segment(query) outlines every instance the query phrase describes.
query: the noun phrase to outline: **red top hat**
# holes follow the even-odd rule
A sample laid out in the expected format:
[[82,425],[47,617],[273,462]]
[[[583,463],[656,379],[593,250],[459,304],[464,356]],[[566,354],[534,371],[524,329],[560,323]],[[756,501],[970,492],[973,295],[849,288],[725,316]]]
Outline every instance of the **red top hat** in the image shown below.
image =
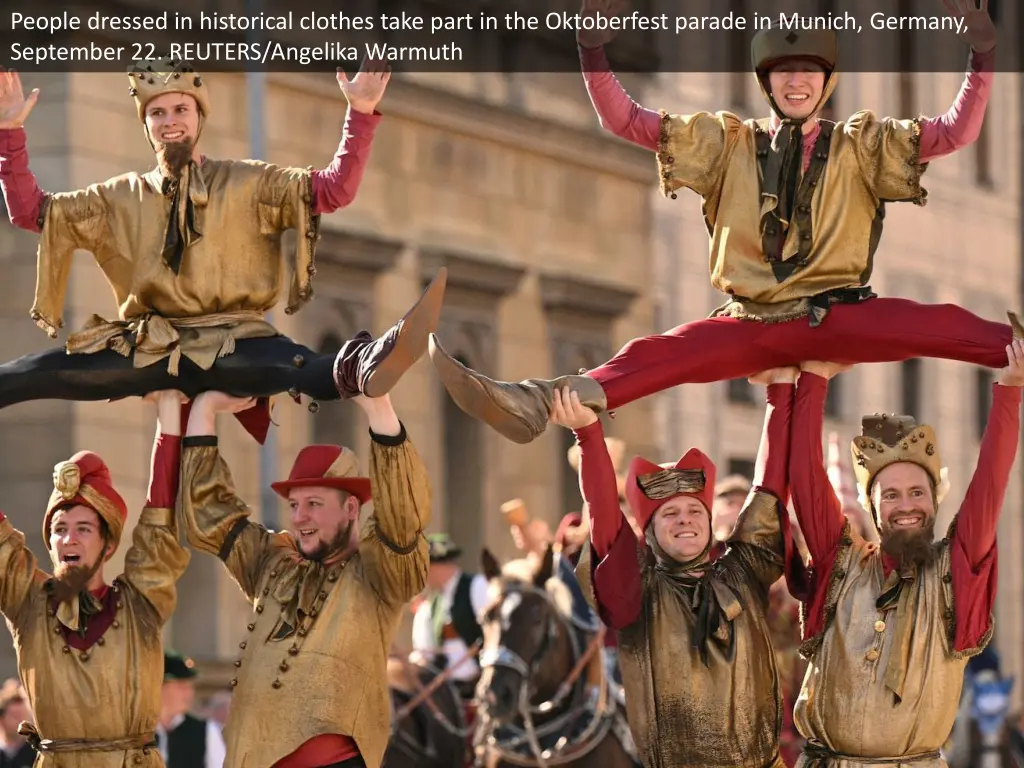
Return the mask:
[[645,530],[657,509],[671,499],[682,495],[694,497],[704,505],[709,514],[713,503],[716,469],[711,459],[697,449],[691,449],[674,465],[669,464],[659,465],[637,456],[629,466],[626,487],[626,498],[641,529]]
[[113,487],[110,471],[104,461],[96,454],[90,451],[80,451],[68,460],[55,465],[53,475],[54,488],[47,505],[42,531],[45,544],[49,550],[50,527],[53,516],[58,509],[78,505],[86,506],[94,510],[106,523],[115,542],[120,540],[127,514],[127,507],[123,499]]
[[288,479],[270,484],[272,489],[283,498],[288,498],[288,493],[292,488],[307,487],[322,487],[333,488],[345,491],[353,495],[363,504],[371,500],[371,482],[368,478],[359,476],[358,460],[350,449],[334,445],[312,445],[302,449],[296,458]]

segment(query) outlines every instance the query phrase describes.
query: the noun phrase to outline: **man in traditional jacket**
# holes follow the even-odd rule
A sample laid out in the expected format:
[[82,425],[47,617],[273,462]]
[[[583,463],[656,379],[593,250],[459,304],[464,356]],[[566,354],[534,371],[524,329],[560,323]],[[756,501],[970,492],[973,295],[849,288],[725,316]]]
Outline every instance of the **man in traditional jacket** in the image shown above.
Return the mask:
[[148,498],[133,532],[133,542],[126,554],[123,574],[107,584],[102,568],[117,549],[127,516],[127,506],[115,487],[108,467],[97,454],[85,450],[56,465],[53,475],[54,488],[45,509],[41,531],[54,567],[53,577],[41,571],[21,532],[0,514],[0,608],[15,641],[19,674],[24,683],[35,723],[21,726],[38,753],[36,768],[163,768],[154,734],[160,711],[160,693],[163,676],[162,628],[176,606],[176,583],[189,562],[189,552],[179,544],[174,512],[179,478],[181,402],[178,393],[166,392],[151,398],[158,401],[158,431],[154,446]]
[[226,751],[221,728],[215,721],[194,716],[191,712],[195,699],[195,680],[198,676],[193,660],[173,651],[164,651],[164,681],[161,693],[162,705],[157,731],[157,741],[167,768],[222,768]]
[[[429,561],[428,543],[422,533],[430,518],[430,491],[426,469],[387,397],[354,399],[368,417],[371,438],[370,477],[362,477],[352,449],[314,444],[299,452],[288,479],[271,485],[291,505],[290,532],[275,532],[250,520],[250,508],[236,494],[232,476],[217,447],[216,414],[250,407],[251,401],[211,391],[197,396],[189,416],[182,461],[182,514],[189,544],[221,559],[254,608],[239,654],[231,714],[224,732],[228,750],[224,768],[325,768],[379,768],[390,733],[390,700],[386,675],[387,655],[406,605],[425,588]],[[360,531],[359,508],[373,500],[373,512]]]
[[1006,350],[1010,363],[999,374],[974,476],[944,539],[934,541],[937,510],[947,490],[939,445],[932,427],[917,424],[912,416],[874,415],[863,418],[863,434],[853,440],[852,451],[859,492],[878,529],[881,543],[866,541],[854,533],[823,467],[822,432],[827,383],[840,366],[808,362],[800,376],[794,410],[790,478],[794,506],[815,568],[813,587],[805,609],[803,653],[810,663],[795,713],[796,725],[809,742],[799,764],[804,767],[875,768],[896,764],[926,768],[946,766],[939,751],[949,736],[956,718],[967,661],[985,647],[992,636],[997,570],[996,527],[1019,443],[1021,388],[1024,384],[1024,342],[1017,338]]
[[[878,298],[868,284],[887,202],[926,202],[920,179],[928,163],[972,143],[980,131],[993,77],[995,30],[984,0],[979,10],[969,0],[956,0],[967,28],[961,36],[972,46],[971,69],[952,109],[934,119],[895,120],[862,110],[838,125],[818,117],[836,84],[837,41],[834,31],[760,30],[752,40],[752,59],[757,81],[772,110],[769,118],[743,121],[731,113],[662,114],[636,105],[610,72],[601,47],[615,31],[584,30],[579,33],[585,81],[603,126],[657,154],[661,191],[674,198],[684,186],[700,195],[711,240],[710,273],[712,284],[729,298],[713,317],[688,323],[663,334],[632,340],[612,360],[585,374],[516,383],[495,381],[462,366],[432,338],[431,357],[453,399],[461,408],[516,442],[529,443],[545,430],[555,389],[568,386],[595,412],[613,410],[639,399],[685,383],[704,383],[749,376],[758,371],[828,357],[847,363],[896,361],[917,357],[949,358],[995,368],[1006,366],[1005,347],[1012,338],[1011,326],[984,320],[954,305],[924,305],[899,298]],[[585,0],[583,15],[608,14],[609,0]]]
[[479,619],[488,603],[488,581],[485,576],[463,571],[456,562],[463,552],[448,533],[435,533],[427,535],[430,564],[426,583],[431,597],[421,603],[414,616],[412,631],[413,656],[441,669],[459,665],[449,673],[465,698],[472,698],[474,684],[481,674],[475,654],[470,655],[472,648],[483,639]]
[[[445,283],[440,276],[403,320],[375,341],[365,330],[337,353],[318,354],[282,335],[263,318],[280,300],[282,234],[294,229],[286,314],[295,313],[311,299],[320,216],[351,204],[359,187],[380,115],[376,110],[390,76],[387,69],[372,63],[350,81],[342,71],[336,77],[349,106],[340,146],[330,166],[322,170],[284,167],[253,160],[216,160],[202,154],[197,144],[214,110],[207,80],[180,60],[140,62],[129,72],[126,88],[156,159],[156,167],[144,174],[127,173],[70,193],[44,193],[29,170],[24,123],[39,94],[35,90],[26,100],[17,74],[0,72],[0,182],[13,224],[40,234],[33,318],[53,339],[63,324],[62,313],[75,249],[92,251],[113,292],[119,316],[113,322],[94,315],[62,348],[21,358],[0,367],[0,407],[35,399],[104,400],[174,388],[192,396],[210,388],[258,398],[282,393],[322,400],[384,394],[426,349],[428,334],[436,325]],[[261,442],[270,423],[266,400],[239,418]]]
[[796,369],[779,369],[758,378],[768,384],[768,406],[754,489],[738,521],[726,553],[711,564],[711,519],[716,467],[706,455],[693,448],[675,463],[659,465],[638,456],[630,465],[625,494],[645,538],[639,541],[619,508],[614,474],[597,417],[567,388],[556,392],[552,421],[575,431],[581,447],[581,486],[591,514],[591,535],[577,569],[603,621],[618,632],[619,657],[632,733],[646,768],[705,768],[709,766],[784,767],[779,751],[782,700],[766,616],[769,586],[784,574],[784,562],[793,552],[786,509],[790,418]]

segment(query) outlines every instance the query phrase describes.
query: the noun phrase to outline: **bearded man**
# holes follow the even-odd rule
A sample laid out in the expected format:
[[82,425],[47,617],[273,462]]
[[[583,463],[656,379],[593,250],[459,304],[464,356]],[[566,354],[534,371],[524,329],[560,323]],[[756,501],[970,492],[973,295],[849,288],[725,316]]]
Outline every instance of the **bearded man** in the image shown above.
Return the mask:
[[768,406],[754,490],[740,515],[726,552],[712,564],[709,556],[713,543],[711,514],[716,469],[712,460],[694,448],[673,464],[659,465],[637,456],[631,463],[624,493],[645,539],[639,541],[619,507],[615,476],[597,416],[567,388],[556,393],[552,422],[575,430],[581,449],[581,487],[591,515],[591,533],[577,570],[602,620],[618,634],[620,663],[631,730],[645,768],[784,767],[779,751],[782,700],[766,614],[769,588],[781,575],[794,551],[785,504],[792,401],[796,368],[762,373],[757,380],[768,384]]
[[108,466],[93,452],[83,451],[54,467],[54,488],[46,507],[41,531],[55,570],[52,577],[41,571],[22,533],[0,514],[0,608],[14,639],[20,677],[24,684],[35,724],[20,727],[38,753],[36,768],[121,768],[126,765],[163,768],[154,733],[160,716],[163,675],[162,628],[176,607],[176,584],[191,558],[179,543],[175,517],[181,438],[181,399],[179,393],[161,392],[148,398],[158,403],[158,429],[154,447],[148,497],[127,552],[123,574],[107,584],[102,568],[118,548],[127,515],[126,503],[114,487]]
[[[770,118],[743,120],[731,113],[662,114],[635,104],[610,71],[602,48],[617,32],[606,24],[578,32],[585,84],[604,128],[657,154],[661,193],[674,199],[682,187],[699,194],[711,241],[710,278],[728,301],[710,317],[629,342],[613,359],[584,374],[511,382],[495,381],[460,364],[432,338],[430,355],[451,397],[461,408],[515,442],[528,443],[545,431],[554,390],[568,385],[595,412],[609,411],[680,384],[713,382],[750,376],[758,371],[841,355],[845,363],[897,361],[917,357],[948,358],[994,368],[1006,366],[1005,350],[1018,319],[1012,315],[1010,325],[987,321],[955,305],[925,305],[900,298],[877,297],[868,283],[881,236],[886,202],[926,202],[921,180],[928,163],[970,144],[979,135],[993,78],[996,33],[985,0],[943,0],[967,27],[961,36],[972,46],[971,69],[951,110],[933,119],[896,120],[864,110],[837,124],[820,116],[837,82],[838,43],[834,31],[759,30],[751,42],[752,68],[771,111]],[[616,0],[584,0],[582,16],[618,16],[622,4]]]
[[[189,416],[182,461],[182,513],[188,541],[194,548],[219,557],[254,608],[236,665],[232,709],[225,731],[227,755],[223,768],[380,768],[390,731],[390,701],[386,673],[388,651],[406,605],[426,587],[429,553],[423,531],[430,519],[430,490],[426,470],[388,398],[354,398],[368,417],[371,440],[369,477],[360,476],[357,459],[348,447],[309,445],[298,454],[288,479],[271,485],[291,508],[289,532],[274,532],[250,520],[250,508],[236,494],[231,474],[217,447],[216,414],[250,408],[251,401],[211,391],[197,397]],[[372,500],[375,508],[364,529],[360,532],[359,509]]]
[[1009,364],[999,375],[975,473],[945,538],[934,541],[937,510],[947,489],[935,431],[907,416],[876,415],[863,418],[863,434],[853,440],[852,453],[859,492],[879,531],[880,545],[855,535],[823,467],[822,428],[828,380],[842,368],[833,364],[806,363],[800,376],[794,412],[790,478],[794,505],[814,566],[812,592],[805,608],[803,654],[810,662],[795,712],[795,722],[808,743],[798,765],[804,768],[882,768],[896,763],[917,768],[945,767],[940,751],[955,723],[967,661],[987,646],[992,634],[997,568],[996,529],[1018,444],[1022,387],[1024,383],[1024,341],[1017,339],[1007,349]]
[[[199,140],[213,112],[207,80],[182,61],[163,59],[140,62],[128,72],[128,89],[145,136],[156,155],[156,167],[145,174],[128,173],[77,191],[56,194],[41,191],[28,167],[24,122],[38,99],[38,90],[25,99],[18,75],[0,72],[0,182],[13,224],[40,234],[33,320],[54,339],[63,324],[62,313],[75,249],[92,251],[114,294],[119,318],[112,322],[94,315],[61,349],[29,355],[0,367],[0,408],[33,399],[105,400],[173,388],[191,396],[210,389],[263,398],[283,392],[323,400],[385,394],[426,349],[427,335],[436,325],[444,289],[441,275],[399,323],[376,340],[363,330],[337,353],[318,354],[282,335],[263,318],[280,300],[282,233],[294,229],[296,239],[289,258],[291,277],[286,313],[295,313],[311,299],[320,216],[348,205],[356,196],[380,114],[376,110],[390,76],[385,67],[368,63],[351,81],[340,70],[336,78],[349,106],[340,146],[330,167],[316,171],[255,161],[216,160],[200,153]],[[269,425],[267,400],[261,400],[239,420],[262,443]]]

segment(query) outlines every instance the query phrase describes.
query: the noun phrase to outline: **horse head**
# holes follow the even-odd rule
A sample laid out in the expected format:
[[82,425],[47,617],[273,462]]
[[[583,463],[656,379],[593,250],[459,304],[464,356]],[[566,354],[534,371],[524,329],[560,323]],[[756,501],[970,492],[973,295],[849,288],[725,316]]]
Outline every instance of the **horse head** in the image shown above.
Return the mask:
[[497,723],[508,722],[532,704],[545,701],[553,696],[573,665],[574,651],[572,630],[568,618],[571,614],[572,598],[568,588],[554,573],[553,550],[549,547],[542,557],[511,561],[502,567],[486,548],[482,555],[483,574],[489,579],[490,598],[481,619],[484,640],[480,658],[482,673],[478,687],[478,697],[488,717]]

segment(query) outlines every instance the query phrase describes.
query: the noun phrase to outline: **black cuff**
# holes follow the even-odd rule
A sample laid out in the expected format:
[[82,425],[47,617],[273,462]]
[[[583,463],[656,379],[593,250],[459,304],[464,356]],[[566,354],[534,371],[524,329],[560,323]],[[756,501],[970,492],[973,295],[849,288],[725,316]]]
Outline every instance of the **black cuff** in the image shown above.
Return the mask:
[[218,437],[215,435],[196,435],[194,436],[185,436],[182,440],[182,448],[193,447],[218,447]]
[[371,438],[376,443],[389,447],[396,447],[401,445],[407,440],[407,434],[403,423],[400,422],[400,433],[394,436],[388,435],[379,435],[369,430]]

